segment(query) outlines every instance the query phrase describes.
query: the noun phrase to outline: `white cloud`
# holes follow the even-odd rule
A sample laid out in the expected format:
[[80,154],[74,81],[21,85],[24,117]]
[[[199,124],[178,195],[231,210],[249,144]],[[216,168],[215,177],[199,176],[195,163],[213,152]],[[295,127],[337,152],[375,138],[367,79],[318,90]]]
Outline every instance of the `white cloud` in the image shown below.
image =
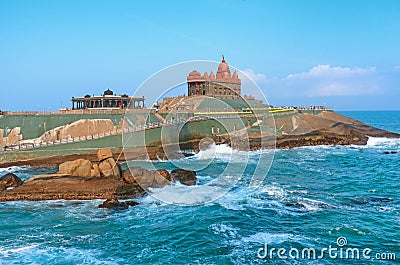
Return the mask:
[[380,84],[378,75],[375,67],[365,68],[333,67],[329,65],[318,65],[313,67],[308,71],[290,74],[284,78],[281,78],[273,82],[275,86],[270,89],[279,89],[280,93],[288,97],[292,96],[297,97],[301,96],[310,97],[333,96],[367,95],[380,93]]
[[319,65],[315,66],[308,71],[299,73],[289,74],[287,78],[290,79],[296,78],[303,79],[315,78],[322,77],[326,78],[350,76],[358,75],[368,73],[375,72],[375,67],[367,68],[359,68],[337,67],[332,67],[328,64],[324,65]]
[[256,73],[250,69],[243,71],[248,75],[247,80],[242,79],[242,89],[246,89],[247,85],[244,81],[249,81],[249,77],[255,80],[265,94],[269,102],[273,105],[323,105],[348,109],[369,108],[368,106],[372,106],[383,109],[391,108],[398,109],[397,99],[400,94],[400,65],[394,67],[388,71],[380,71],[374,67],[360,68],[345,67],[326,65],[317,65],[304,72],[297,72],[286,75],[283,77],[270,77],[261,73]]
[[[242,79],[246,79],[250,78],[251,79],[258,84],[261,83],[263,83],[267,81],[267,77],[265,74],[259,73],[255,73],[251,68],[250,70],[249,68],[239,72],[239,77]],[[242,74],[243,73],[248,76],[247,77]]]
[[365,68],[333,67],[329,65],[317,65],[306,72],[296,73],[288,75],[284,81],[292,83],[297,83],[299,87],[307,88],[303,91],[310,97],[321,96],[337,96],[360,95],[373,94],[378,92],[378,85],[375,67]]

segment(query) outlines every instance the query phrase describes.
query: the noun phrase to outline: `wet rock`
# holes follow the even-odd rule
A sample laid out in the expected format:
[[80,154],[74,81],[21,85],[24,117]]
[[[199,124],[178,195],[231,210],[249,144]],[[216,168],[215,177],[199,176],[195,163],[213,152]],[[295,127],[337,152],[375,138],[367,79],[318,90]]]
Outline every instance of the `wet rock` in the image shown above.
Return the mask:
[[129,205],[128,204],[124,202],[120,202],[116,199],[107,199],[107,200],[98,206],[98,208],[112,209],[117,210],[121,210],[128,209]]
[[284,204],[288,207],[302,208],[306,208],[304,204],[296,202],[294,203],[289,202],[289,203]]
[[394,199],[383,197],[361,197],[363,198],[352,199],[351,202],[352,204],[359,205],[364,205],[370,203],[386,203],[394,201],[392,200]]
[[158,170],[153,173],[154,175],[154,180],[152,186],[154,188],[162,188],[171,183],[172,179],[172,175],[166,170]]
[[140,168],[131,168],[130,170],[126,170],[122,172],[122,179],[125,183],[130,184],[136,184],[136,183],[140,185],[144,188],[161,188],[167,185],[169,185],[172,180],[171,174],[166,170],[148,170]]
[[99,169],[102,177],[107,178],[120,179],[121,175],[121,174],[119,166],[114,159],[115,158],[108,158],[103,161],[99,163]]
[[170,172],[174,180],[179,182],[185,185],[191,186],[192,185],[196,185],[197,181],[196,173],[197,172],[188,170],[180,169],[176,169]]
[[132,168],[129,170],[132,175],[132,176],[138,184],[144,188],[146,188],[153,187],[154,177],[155,179],[155,174],[151,171],[145,169],[139,168]]
[[126,201],[125,203],[129,206],[135,206],[139,204],[138,202],[134,201]]
[[91,177],[92,164],[89,160],[83,159],[77,159],[77,160],[65,162],[59,165],[59,173],[62,174],[67,174],[72,176],[85,177]]
[[98,159],[100,162],[108,158],[113,158],[113,155],[111,150],[107,148],[102,148],[104,149],[99,149],[97,153]]
[[172,175],[166,170],[161,169],[156,171],[164,178],[169,181],[172,181],[173,179]]
[[23,182],[19,177],[12,173],[7,173],[7,174],[1,177],[0,180],[0,190],[4,190],[11,187],[17,187],[23,183]]
[[370,200],[372,202],[391,202],[394,200],[390,198],[384,198],[386,197],[381,198],[377,197],[371,197]]
[[399,152],[400,151],[385,151],[382,153],[387,154],[395,154]]
[[131,173],[129,169],[127,170],[122,171],[121,177],[124,182],[128,184],[135,184],[136,182],[135,178],[134,177]]

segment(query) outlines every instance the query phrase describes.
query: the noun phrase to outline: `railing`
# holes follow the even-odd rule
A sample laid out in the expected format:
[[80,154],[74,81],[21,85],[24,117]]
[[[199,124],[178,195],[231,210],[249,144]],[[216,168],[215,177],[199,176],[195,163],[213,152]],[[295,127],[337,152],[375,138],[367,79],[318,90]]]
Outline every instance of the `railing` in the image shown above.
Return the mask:
[[131,110],[135,111],[136,110],[143,110],[140,108],[136,108],[138,109],[73,109],[54,111],[12,111],[3,112],[4,116],[11,115],[51,115],[70,114],[124,114],[127,110],[131,111]]

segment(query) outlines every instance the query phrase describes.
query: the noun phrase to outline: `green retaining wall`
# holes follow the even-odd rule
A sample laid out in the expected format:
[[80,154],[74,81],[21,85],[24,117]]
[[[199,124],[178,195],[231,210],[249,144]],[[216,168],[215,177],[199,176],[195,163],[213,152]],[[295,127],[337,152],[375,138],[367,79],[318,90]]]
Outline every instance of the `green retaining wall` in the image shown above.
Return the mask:
[[[0,162],[50,156],[76,154],[92,152],[100,148],[120,148],[124,146],[131,147],[137,147],[145,145],[150,146],[155,146],[159,145],[161,138],[161,128],[153,128],[145,131],[141,131],[120,135],[112,135],[97,139],[60,144],[31,149],[25,149],[21,150],[0,152]],[[118,124],[123,117],[123,114],[80,114],[76,115],[72,114],[64,115],[21,115],[5,116],[0,119],[0,128],[7,128],[20,127],[25,139],[38,137],[43,134],[43,125],[46,121],[46,128],[47,130],[76,121],[80,119],[111,119],[114,124]],[[223,118],[198,121],[194,121],[184,124],[180,131],[174,126],[167,127],[170,134],[178,136],[180,141],[185,141],[201,137],[212,136],[212,127],[214,127],[214,133],[218,133],[218,127],[220,134],[242,129],[245,125],[252,124],[256,121],[256,117],[241,117],[242,123],[236,119]],[[294,114],[292,113],[281,113],[273,115],[278,118]],[[314,114],[321,112],[320,110],[308,110],[303,112]],[[187,113],[182,113],[176,118],[187,118]],[[265,129],[273,131],[274,127]],[[145,141],[143,141],[143,134],[145,134]],[[153,115],[151,119],[155,118]]]
[[[114,125],[118,124],[124,116],[123,114],[39,114],[37,115],[31,114],[27,115],[7,115],[0,118],[0,129],[11,129],[17,127],[21,127],[21,132],[25,140],[26,139],[31,139],[36,138],[44,134],[45,132],[60,126],[67,125],[82,119],[110,119]],[[153,122],[159,120],[151,113],[147,119],[147,122]],[[134,115],[130,115],[130,118],[133,119]],[[136,114],[139,115],[145,115],[143,114]]]

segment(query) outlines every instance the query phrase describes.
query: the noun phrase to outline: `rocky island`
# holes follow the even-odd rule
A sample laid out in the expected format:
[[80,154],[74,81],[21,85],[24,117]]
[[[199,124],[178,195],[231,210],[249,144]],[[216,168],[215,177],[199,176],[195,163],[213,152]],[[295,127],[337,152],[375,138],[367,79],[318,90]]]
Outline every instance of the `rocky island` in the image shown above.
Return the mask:
[[119,164],[126,161],[179,159],[197,152],[201,149],[199,145],[225,144],[235,149],[246,151],[264,149],[287,149],[304,146],[329,145],[365,145],[370,137],[400,138],[400,135],[370,126],[354,119],[339,114],[328,108],[322,106],[300,107],[274,107],[259,99],[250,96],[242,95],[242,80],[237,71],[231,73],[229,66],[223,57],[215,75],[211,72],[202,74],[195,70],[187,75],[187,96],[165,97],[160,101],[146,108],[144,96],[115,95],[109,88],[100,96],[88,95],[72,98],[72,109],[64,108],[55,113],[5,112],[0,114],[0,167],[21,166],[32,166],[36,167],[51,166],[58,168],[58,173],[38,175],[23,181],[11,173],[0,178],[0,200],[5,201],[11,200],[96,199],[109,199],[103,206],[112,205],[122,208],[127,206],[114,200],[141,197],[151,188],[161,188],[179,181],[185,185],[196,185],[196,173],[178,168],[170,172],[166,170],[148,170],[140,168],[131,168],[123,170]]

